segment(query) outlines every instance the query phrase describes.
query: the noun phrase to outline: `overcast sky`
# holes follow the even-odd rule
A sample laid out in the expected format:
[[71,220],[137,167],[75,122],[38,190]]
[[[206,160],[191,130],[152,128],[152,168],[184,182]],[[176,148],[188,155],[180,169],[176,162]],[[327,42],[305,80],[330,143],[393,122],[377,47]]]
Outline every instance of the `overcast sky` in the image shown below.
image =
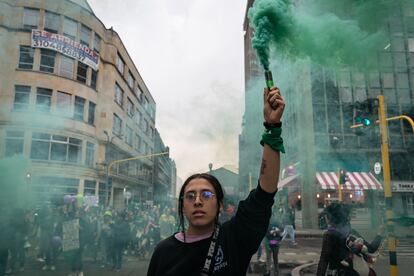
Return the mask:
[[241,121],[244,110],[244,72],[243,49],[243,21],[247,0],[88,0],[95,13],[108,28],[112,27],[117,31],[156,102],[157,108],[156,117],[156,125],[166,145],[170,146],[171,157],[176,161],[178,177],[185,178],[195,172],[204,172],[208,170],[208,164],[212,162],[215,168],[228,164],[238,166],[238,136],[241,130]]

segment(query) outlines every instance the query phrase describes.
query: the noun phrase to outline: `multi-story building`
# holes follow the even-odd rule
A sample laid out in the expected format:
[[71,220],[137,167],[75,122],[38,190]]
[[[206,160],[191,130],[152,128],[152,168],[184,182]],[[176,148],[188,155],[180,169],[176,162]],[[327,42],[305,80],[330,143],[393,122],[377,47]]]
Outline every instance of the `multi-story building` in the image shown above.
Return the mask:
[[[176,202],[175,198],[176,186],[176,169],[175,162],[170,158],[168,153],[168,155],[162,155],[155,157],[154,162],[154,204],[170,205]],[[157,129],[155,131],[155,153],[162,153],[169,152],[169,148],[165,146],[159,133]]]
[[[297,179],[302,183],[298,198],[302,198],[302,205],[307,205],[306,212],[313,208],[317,192],[338,180],[334,174],[341,168],[349,172],[350,182],[356,182],[360,189],[348,189],[345,184],[345,196],[348,200],[364,194],[372,199],[371,182],[366,176],[372,176],[375,162],[381,162],[380,142],[378,128],[374,126],[357,132],[349,127],[355,123],[356,102],[363,102],[383,94],[388,108],[388,117],[404,114],[414,117],[414,6],[407,1],[405,6],[396,6],[387,23],[386,29],[391,45],[384,45],[384,50],[378,53],[378,66],[367,73],[352,69],[331,69],[304,62],[291,70],[286,69],[289,65],[284,61],[282,70],[277,65],[273,66],[277,83],[284,82],[283,78],[289,77],[291,83],[285,83],[283,93],[288,104],[283,119],[283,133],[287,154],[283,155],[283,165],[296,164],[299,175]],[[245,59],[246,101],[242,132],[240,136],[240,184],[245,184],[249,173],[257,176],[260,153],[259,149],[252,151],[262,130],[260,108],[255,105],[250,87],[256,77],[262,77],[262,70],[251,46],[252,31],[246,16],[244,25],[245,33]],[[414,213],[414,200],[413,191],[398,191],[398,186],[414,187],[407,185],[414,182],[414,146],[413,131],[410,125],[401,121],[389,122],[389,132],[391,176],[395,190],[394,197],[394,205],[397,213]],[[306,225],[314,227],[315,219]],[[288,76],[282,74],[287,71],[295,74]],[[247,9],[253,4],[254,0],[249,0]],[[312,211],[309,215],[314,217],[316,212]],[[375,177],[381,181],[381,175]]]
[[45,0],[0,0],[0,58],[2,62],[0,69],[0,157],[5,158],[20,153],[32,161],[31,183],[36,194],[45,199],[45,195],[62,194],[88,194],[99,195],[101,201],[120,207],[124,205],[124,190],[129,190],[135,200],[153,200],[153,158],[114,164],[108,173],[108,166],[112,161],[154,152],[155,120],[156,104],[119,36],[112,28],[108,29],[95,15],[86,0],[63,0],[59,1]]

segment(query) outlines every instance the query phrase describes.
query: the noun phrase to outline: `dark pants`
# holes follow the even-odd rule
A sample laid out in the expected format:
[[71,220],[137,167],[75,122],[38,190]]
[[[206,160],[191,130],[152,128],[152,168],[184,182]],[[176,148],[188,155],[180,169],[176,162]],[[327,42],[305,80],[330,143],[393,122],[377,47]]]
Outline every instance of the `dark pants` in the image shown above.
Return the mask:
[[81,246],[80,248],[75,250],[72,254],[71,259],[71,270],[74,272],[78,271],[82,271],[83,267],[83,263],[82,259],[83,249]]
[[13,248],[11,248],[10,253],[11,253],[10,268],[14,271],[16,262],[19,262],[20,268],[23,268],[25,264],[25,254],[24,243],[25,245],[24,235],[18,234],[16,234],[16,236]]
[[116,243],[114,244],[113,253],[113,268],[118,270],[121,269],[122,265],[122,256],[124,247],[124,243]]
[[5,274],[6,269],[7,265],[8,257],[8,249],[1,249],[0,252],[0,276],[4,276]]

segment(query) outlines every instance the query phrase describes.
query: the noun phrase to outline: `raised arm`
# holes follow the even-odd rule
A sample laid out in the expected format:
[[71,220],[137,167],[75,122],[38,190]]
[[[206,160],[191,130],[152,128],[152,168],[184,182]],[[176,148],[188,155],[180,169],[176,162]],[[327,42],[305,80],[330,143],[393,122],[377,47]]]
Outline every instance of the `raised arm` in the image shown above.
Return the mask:
[[276,192],[280,169],[280,152],[284,152],[283,143],[281,136],[281,118],[285,107],[285,103],[279,89],[273,86],[270,91],[265,88],[264,93],[264,117],[266,130],[262,137],[263,153],[259,179],[261,188],[268,193],[272,193]]

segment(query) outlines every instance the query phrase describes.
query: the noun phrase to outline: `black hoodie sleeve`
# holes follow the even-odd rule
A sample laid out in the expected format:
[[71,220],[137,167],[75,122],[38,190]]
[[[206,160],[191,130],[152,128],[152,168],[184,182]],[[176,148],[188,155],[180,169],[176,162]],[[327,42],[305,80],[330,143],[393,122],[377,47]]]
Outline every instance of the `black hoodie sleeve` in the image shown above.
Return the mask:
[[252,190],[246,199],[240,202],[236,213],[230,222],[235,235],[239,243],[245,251],[247,249],[248,254],[254,254],[257,250],[267,231],[271,214],[271,209],[274,202],[274,197],[276,193],[268,193],[263,190],[259,184],[256,189]]

